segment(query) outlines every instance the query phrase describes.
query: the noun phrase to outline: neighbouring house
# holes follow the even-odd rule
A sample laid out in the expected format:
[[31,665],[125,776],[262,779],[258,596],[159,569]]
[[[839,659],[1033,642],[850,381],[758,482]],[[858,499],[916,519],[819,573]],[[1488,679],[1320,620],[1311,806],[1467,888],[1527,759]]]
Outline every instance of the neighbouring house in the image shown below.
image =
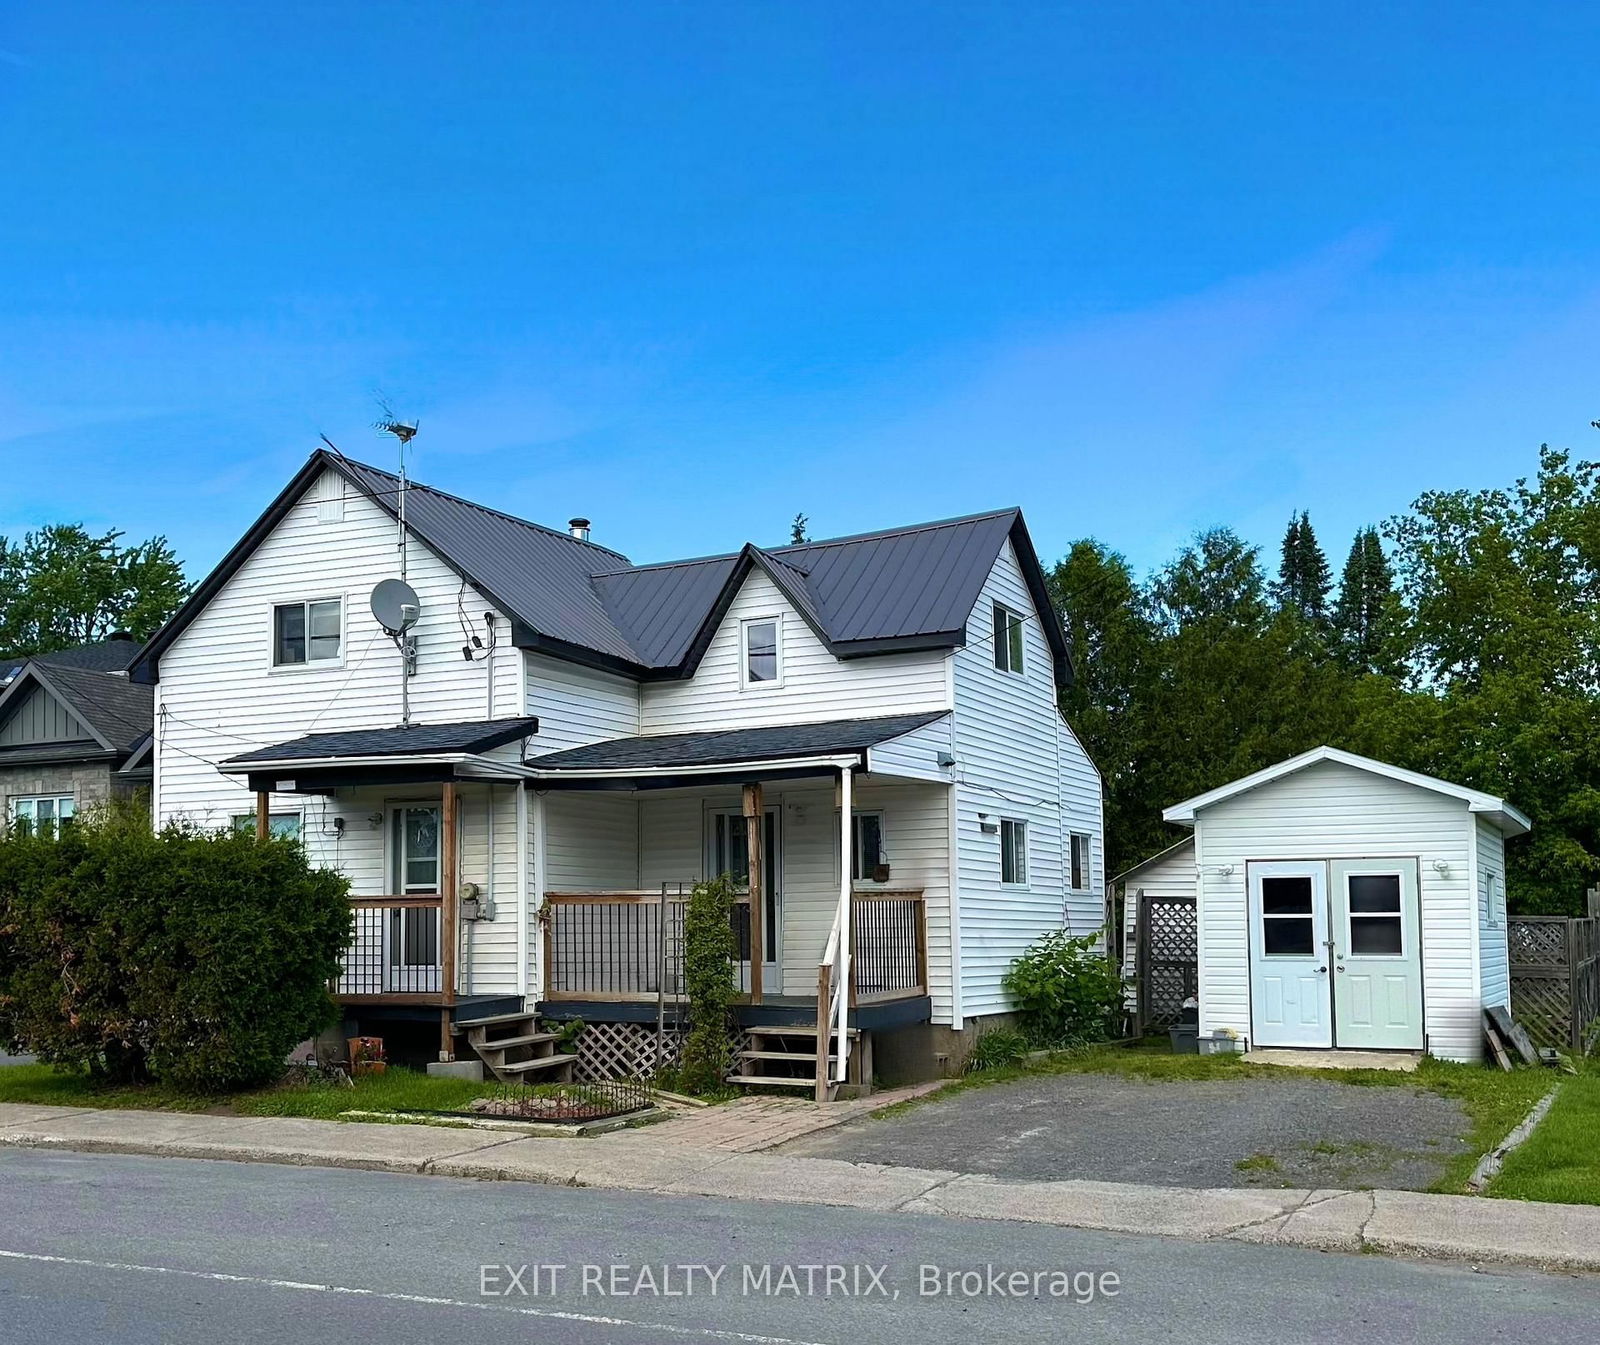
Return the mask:
[[1169,898],[1186,892],[1196,903],[1199,1027],[1202,1034],[1235,1032],[1252,1046],[1410,1051],[1464,1062],[1483,1058],[1482,1009],[1510,1004],[1504,842],[1529,830],[1528,818],[1501,798],[1324,745],[1168,808],[1164,820],[1193,829],[1193,835],[1120,876],[1127,944],[1135,943],[1139,892]]
[[[156,683],[155,815],[299,834],[312,858],[351,878],[356,932],[336,992],[354,1029],[398,1037],[429,1022],[441,1057],[473,1050],[499,1078],[650,1069],[681,1004],[683,899],[700,878],[729,872],[743,893],[735,909],[743,1079],[830,1092],[839,1082],[932,1074],[982,1021],[1007,1011],[999,980],[1014,957],[1045,930],[1099,931],[1103,922],[1101,784],[1057,706],[1069,653],[1021,514],[1015,509],[831,540],[642,566],[590,540],[588,521],[550,530],[323,451],[314,455],[142,655],[135,674]],[[543,1021],[579,1017],[588,1026],[566,1054]]]
[[48,830],[88,808],[150,788],[153,688],[130,681],[127,670],[141,646],[130,638],[116,636],[101,642],[38,657],[6,667],[0,691],[0,817]]

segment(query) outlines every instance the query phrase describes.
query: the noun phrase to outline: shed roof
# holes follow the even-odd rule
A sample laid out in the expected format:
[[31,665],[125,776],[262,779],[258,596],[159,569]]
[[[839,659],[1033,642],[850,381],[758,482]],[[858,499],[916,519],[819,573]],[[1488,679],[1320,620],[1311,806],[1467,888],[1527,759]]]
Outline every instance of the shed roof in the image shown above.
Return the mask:
[[1461,800],[1470,812],[1487,816],[1505,836],[1521,835],[1531,829],[1531,822],[1525,815],[1500,797],[1325,745],[1311,750],[1169,807],[1162,812],[1165,821],[1193,827],[1198,813],[1209,807],[1324,762],[1335,763]]

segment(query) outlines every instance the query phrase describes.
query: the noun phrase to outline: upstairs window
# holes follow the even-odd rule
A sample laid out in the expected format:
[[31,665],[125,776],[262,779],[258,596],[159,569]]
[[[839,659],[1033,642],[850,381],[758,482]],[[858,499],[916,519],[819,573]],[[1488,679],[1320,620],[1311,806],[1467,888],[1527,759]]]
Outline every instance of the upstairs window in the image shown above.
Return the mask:
[[1020,820],[1002,819],[1000,823],[1001,884],[1018,886],[1026,884],[1028,871],[1027,836],[1027,822]]
[[1090,848],[1091,840],[1088,834],[1072,833],[1070,837],[1070,889],[1077,892],[1088,891],[1090,882]]
[[341,648],[341,602],[338,598],[276,605],[273,610],[273,661],[276,666],[294,666],[338,660]]
[[14,797],[11,801],[11,817],[13,824],[20,829],[25,828],[40,835],[57,836],[61,825],[75,816],[75,801],[72,795]]
[[1023,673],[1024,642],[1023,637],[1023,617],[998,603],[993,605],[993,647],[994,663],[997,669],[1018,674]]
[[781,683],[781,624],[777,617],[764,617],[744,621],[741,626],[742,662],[742,684],[747,686],[764,685],[777,685]]

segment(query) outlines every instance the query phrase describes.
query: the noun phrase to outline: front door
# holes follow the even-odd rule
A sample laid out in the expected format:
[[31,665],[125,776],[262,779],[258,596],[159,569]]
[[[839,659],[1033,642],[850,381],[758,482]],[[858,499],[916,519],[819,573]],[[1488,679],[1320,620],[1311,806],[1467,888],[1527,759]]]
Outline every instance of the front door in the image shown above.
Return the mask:
[[[434,904],[391,908],[385,935],[386,989],[392,993],[436,993],[440,988],[440,909]],[[441,810],[437,805],[405,804],[394,806],[390,813],[390,861],[392,894],[404,898],[437,896],[441,889]]]
[[1393,860],[1335,861],[1331,864],[1333,907],[1333,990],[1337,1045],[1349,1048],[1421,1050],[1424,1040],[1417,861]]
[[1327,864],[1320,862],[1260,862],[1247,865],[1248,880],[1253,1044],[1266,1047],[1331,1047],[1333,1042],[1328,946]]
[[[781,927],[781,876],[780,835],[777,808],[770,808],[765,811],[763,840],[764,894],[762,929],[764,986],[778,990],[777,969]],[[710,816],[708,830],[708,872],[716,877],[727,873],[740,888],[748,888],[749,871],[747,819],[738,811],[717,811]],[[739,948],[741,989],[749,989],[748,968],[751,953],[748,921],[740,925]]]

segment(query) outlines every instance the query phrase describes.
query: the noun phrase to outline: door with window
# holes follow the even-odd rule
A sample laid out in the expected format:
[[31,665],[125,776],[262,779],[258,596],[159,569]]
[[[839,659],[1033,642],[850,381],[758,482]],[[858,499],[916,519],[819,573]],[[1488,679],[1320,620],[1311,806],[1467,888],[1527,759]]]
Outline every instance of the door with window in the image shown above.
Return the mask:
[[[441,890],[441,808],[435,804],[400,804],[389,809],[391,894],[400,897],[437,896]],[[385,963],[390,993],[437,993],[440,988],[440,911],[437,905],[398,906],[390,909],[385,934]]]
[[1424,1038],[1417,860],[1334,861],[1330,866],[1333,903],[1332,958],[1336,1038],[1339,1047],[1377,1049],[1422,1049]]
[[[777,808],[768,808],[763,816],[764,904],[762,926],[763,984],[771,988],[779,988],[778,973],[782,904],[780,877],[782,870]],[[707,872],[715,877],[727,873],[739,887],[747,889],[749,881],[748,822],[740,810],[716,811],[708,817]],[[750,927],[742,907],[736,913],[741,989],[749,989]]]
[[1281,1047],[1332,1047],[1333,1025],[1328,949],[1327,864],[1320,862],[1258,862],[1247,865],[1249,902],[1252,1023],[1254,1045]]

